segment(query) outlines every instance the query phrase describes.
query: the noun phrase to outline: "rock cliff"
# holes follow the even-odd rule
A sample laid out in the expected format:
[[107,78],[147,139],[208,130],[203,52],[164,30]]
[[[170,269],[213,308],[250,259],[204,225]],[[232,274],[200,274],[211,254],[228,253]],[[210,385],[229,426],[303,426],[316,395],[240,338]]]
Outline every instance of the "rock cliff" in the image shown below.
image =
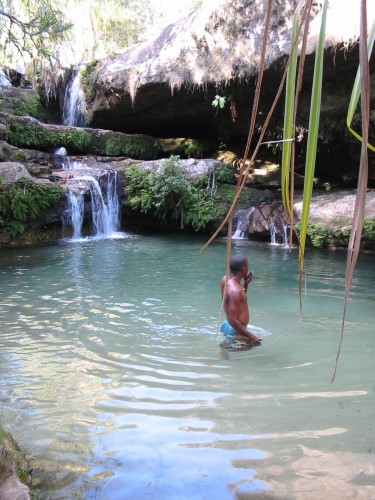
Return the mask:
[[[221,0],[214,9],[206,8],[194,12],[175,24],[167,27],[154,40],[127,48],[121,53],[100,63],[85,83],[91,85],[93,97],[88,104],[89,126],[110,129],[130,133],[144,133],[159,137],[176,137],[180,136],[210,139],[215,144],[224,143],[241,154],[247,136],[258,70],[267,2],[259,0]],[[335,183],[353,177],[353,162],[357,161],[360,149],[346,130],[345,119],[358,63],[358,47],[355,36],[335,20],[342,15],[344,4],[332,0],[329,16],[324,64],[320,141],[317,165],[317,176],[324,170]],[[259,110],[256,127],[261,125],[271,106],[284,71],[290,44],[291,19],[296,1],[276,0],[274,4]],[[297,164],[305,148],[315,50],[321,5],[315,4],[313,12],[302,88],[299,99],[298,125],[300,141],[297,145]],[[283,99],[276,108],[269,130],[269,138],[280,138],[283,115]],[[344,2],[348,9],[346,18],[358,15],[357,2]],[[371,178],[375,183],[375,159],[370,156]],[[372,79],[372,109],[375,105],[375,75]],[[371,58],[371,69],[375,70],[375,58]]]

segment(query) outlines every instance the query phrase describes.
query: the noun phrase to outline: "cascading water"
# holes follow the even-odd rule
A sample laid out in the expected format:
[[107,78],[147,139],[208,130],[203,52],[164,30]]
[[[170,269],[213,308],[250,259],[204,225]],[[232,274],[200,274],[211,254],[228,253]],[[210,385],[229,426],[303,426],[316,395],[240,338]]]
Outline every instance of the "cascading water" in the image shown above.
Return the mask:
[[81,232],[83,224],[84,216],[84,193],[80,193],[76,194],[70,191],[67,192],[67,197],[66,218],[63,225],[72,225],[73,231],[72,240],[79,240],[81,237]]
[[119,174],[116,170],[100,171],[96,173],[94,165],[90,167],[86,162],[75,160],[66,156],[60,170],[72,172],[67,178],[67,199],[66,206],[63,217],[63,224],[65,231],[68,227],[73,229],[72,241],[82,239],[82,232],[86,215],[91,211],[92,237],[99,238],[118,237],[119,233],[120,223],[119,178]]
[[73,75],[71,80],[66,84],[63,101],[63,106],[62,121],[63,125],[68,125],[80,127],[84,127],[86,124],[86,103],[84,91],[81,84],[79,67]]
[[271,240],[270,243],[272,245],[279,245],[287,247],[288,245],[288,238],[289,228],[290,226],[282,224],[282,233],[278,230],[275,224],[271,222],[269,222],[269,227]]
[[265,235],[269,231],[271,245],[288,246],[288,238],[290,231],[290,224],[286,224],[286,218],[280,202],[272,202],[238,210],[235,217],[237,221],[236,229],[232,235],[232,239],[247,239],[249,234]]
[[[117,194],[117,178],[118,172],[108,172],[99,178],[99,182],[95,179],[92,180],[90,189],[92,202],[92,219],[94,232],[98,236],[108,236],[118,231],[119,227],[119,202]],[[102,183],[103,189],[101,187],[100,183]]]
[[3,88],[11,88],[12,86],[12,85],[8,77],[3,70],[0,70],[0,87]]

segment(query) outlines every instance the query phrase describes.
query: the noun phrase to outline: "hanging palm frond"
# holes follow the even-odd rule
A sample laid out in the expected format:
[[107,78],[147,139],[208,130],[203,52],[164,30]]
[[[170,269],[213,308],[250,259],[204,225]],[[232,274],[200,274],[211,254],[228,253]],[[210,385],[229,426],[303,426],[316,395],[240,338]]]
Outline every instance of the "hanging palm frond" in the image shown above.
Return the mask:
[[299,249],[300,273],[300,295],[301,297],[302,279],[302,275],[304,267],[304,257],[308,222],[312,193],[315,169],[320,113],[322,85],[325,32],[326,21],[328,4],[328,0],[324,0],[322,19],[318,43],[316,50],[312,91],[309,120],[305,167],[305,176],[303,194],[303,205],[301,217],[301,226],[299,238],[300,242]]
[[[346,267],[346,273],[345,294],[339,346],[336,359],[332,381],[334,380],[336,374],[343,338],[346,312],[351,285],[357,260],[359,255],[365,212],[366,195],[368,178],[368,140],[370,108],[370,77],[369,62],[367,42],[367,21],[366,0],[361,0],[361,15],[359,53],[359,77],[356,82],[360,81],[362,129],[360,166],[358,180],[357,193],[348,248]],[[354,95],[357,91],[354,87]]]
[[[361,87],[360,76],[361,78],[360,68],[358,68],[349,105],[348,109],[347,118],[347,126],[352,135],[358,139],[358,140],[362,141],[361,135],[356,132],[352,127],[352,123],[353,119],[358,103],[361,91]],[[368,59],[369,59],[374,45],[375,37],[375,20],[374,18],[370,32],[368,36],[367,45]],[[370,150],[375,151],[375,146],[369,144],[367,145]]]

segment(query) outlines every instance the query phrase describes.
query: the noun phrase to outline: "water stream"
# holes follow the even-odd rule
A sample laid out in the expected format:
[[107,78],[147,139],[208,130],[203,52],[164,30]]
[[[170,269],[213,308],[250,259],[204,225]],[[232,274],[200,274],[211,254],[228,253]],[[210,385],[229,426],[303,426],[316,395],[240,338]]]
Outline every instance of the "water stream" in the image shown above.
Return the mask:
[[67,228],[71,227],[73,232],[70,241],[76,241],[83,238],[82,234],[85,216],[85,196],[89,199],[87,212],[91,213],[91,235],[97,238],[111,238],[119,236],[120,221],[121,215],[120,209],[119,188],[119,173],[114,170],[106,170],[93,168],[86,162],[72,158],[68,156],[63,158],[62,165],[62,170],[66,170],[72,172],[71,178],[67,179],[67,190],[66,205],[63,215],[64,234]]
[[86,105],[85,94],[81,84],[81,79],[80,68],[78,67],[74,72],[71,78],[66,84],[62,100],[62,124],[64,125],[82,127],[86,126]]
[[170,499],[247,498],[250,493],[258,498],[315,499],[325,494],[329,498],[375,498],[375,454],[374,305],[375,256],[363,255],[356,272],[348,311],[345,337],[336,382],[330,383],[338,344],[343,297],[345,254],[309,251],[306,258],[307,279],[302,322],[299,318],[297,250],[290,253],[282,247],[237,240],[233,242],[233,253],[246,253],[255,276],[249,292],[251,322],[264,338],[262,346],[242,351],[221,351],[217,327],[220,308],[219,281],[225,270],[226,240],[217,240],[204,253],[197,253],[204,240],[196,235],[124,234],[122,239],[89,239],[47,247],[1,250],[0,279],[0,372],[1,424],[9,430],[29,456],[34,468],[34,485],[39,488],[41,498],[129,499],[134,498]]

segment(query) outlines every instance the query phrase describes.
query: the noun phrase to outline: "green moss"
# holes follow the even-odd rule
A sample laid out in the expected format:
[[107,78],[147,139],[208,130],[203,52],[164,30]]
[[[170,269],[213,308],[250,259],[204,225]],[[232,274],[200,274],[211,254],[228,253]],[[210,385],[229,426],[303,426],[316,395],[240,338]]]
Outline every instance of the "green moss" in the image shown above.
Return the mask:
[[109,156],[125,156],[138,159],[152,159],[156,158],[159,150],[160,149],[158,140],[151,137],[143,136],[114,136],[107,140],[105,147],[105,154]]
[[[265,202],[269,199],[261,190],[250,188],[242,188],[237,204],[240,205],[254,205]],[[219,185],[217,194],[225,203],[230,204],[232,203],[236,190],[236,186],[228,184]]]
[[10,470],[14,471],[22,483],[27,485],[30,481],[30,465],[21,452],[17,444],[9,433],[0,428],[0,480],[3,475],[8,475]]
[[8,142],[16,146],[23,147],[30,147],[44,149],[58,147],[62,145],[74,152],[80,152],[85,151],[90,144],[91,138],[89,134],[83,130],[70,130],[58,129],[50,130],[41,127],[16,123],[10,123],[7,128]]
[[91,101],[95,98],[96,92],[96,83],[95,76],[96,78],[97,69],[99,61],[97,60],[93,60],[85,65],[80,72],[81,80],[81,84],[83,88],[86,98]]
[[22,151],[18,151],[14,156],[15,161],[21,162],[21,163],[26,161],[27,159],[27,154]]

